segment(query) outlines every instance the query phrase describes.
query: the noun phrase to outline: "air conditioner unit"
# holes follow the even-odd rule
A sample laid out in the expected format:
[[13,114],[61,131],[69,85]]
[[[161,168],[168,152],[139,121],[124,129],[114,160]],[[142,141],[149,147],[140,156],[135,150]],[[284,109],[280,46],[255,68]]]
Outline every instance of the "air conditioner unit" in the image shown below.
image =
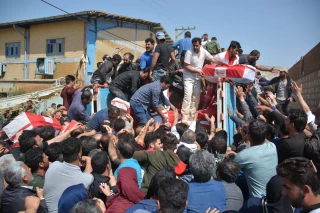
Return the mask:
[[53,60],[54,59],[48,58],[37,58],[36,61],[36,74],[39,75],[53,75],[55,71],[55,64]]
[[3,75],[6,71],[6,64],[4,64],[0,62],[0,77],[3,76]]

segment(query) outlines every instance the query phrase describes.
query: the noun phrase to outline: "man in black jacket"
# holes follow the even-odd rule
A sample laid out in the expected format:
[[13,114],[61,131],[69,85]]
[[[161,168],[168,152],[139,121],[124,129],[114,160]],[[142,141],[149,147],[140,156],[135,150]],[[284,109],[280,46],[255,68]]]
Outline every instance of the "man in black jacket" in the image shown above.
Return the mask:
[[13,163],[9,166],[5,172],[4,177],[9,186],[4,190],[2,198],[2,213],[10,213],[22,211],[25,211],[25,201],[27,196],[36,196],[40,197],[41,203],[36,213],[44,213],[48,212],[48,210],[44,199],[44,195],[43,191],[37,187],[37,195],[32,190],[32,186],[28,186],[28,184],[33,178],[29,168],[21,161],[16,161],[18,162]]
[[137,69],[139,66],[139,65],[133,62],[134,56],[133,54],[129,53],[125,53],[123,56],[123,62],[120,66],[114,77],[115,77],[123,73],[128,71],[137,70]]
[[279,77],[276,77],[266,82],[260,82],[259,84],[262,86],[275,85],[276,98],[278,105],[278,106],[283,114],[288,115],[289,109],[289,103],[293,102],[294,98],[294,95],[291,88],[292,79],[286,74],[288,74],[288,70],[284,68],[280,69],[279,68],[280,73]]
[[123,73],[116,77],[112,82],[109,89],[112,94],[117,97],[125,101],[129,101],[132,95],[138,90],[140,86],[142,86],[144,82],[148,77],[150,72],[150,68],[145,68],[145,69],[139,72],[134,70]]
[[95,85],[98,84],[110,84],[111,82],[111,78],[114,74],[117,67],[121,61],[122,59],[120,55],[116,54],[112,57],[112,59],[105,60],[103,64],[94,72],[91,79],[91,83]]

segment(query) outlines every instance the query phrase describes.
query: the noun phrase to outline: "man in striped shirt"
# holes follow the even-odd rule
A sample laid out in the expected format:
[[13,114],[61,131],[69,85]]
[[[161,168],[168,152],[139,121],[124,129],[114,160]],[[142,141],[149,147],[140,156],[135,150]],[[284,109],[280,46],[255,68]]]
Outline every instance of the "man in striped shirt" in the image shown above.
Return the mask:
[[165,96],[164,97],[163,91],[168,89],[172,85],[172,81],[170,77],[165,75],[161,77],[160,81],[156,81],[152,83],[143,86],[135,92],[130,101],[130,106],[133,111],[135,115],[139,120],[139,126],[145,126],[148,121],[151,117],[150,108],[153,108],[161,117],[164,123],[168,123],[168,118],[162,112],[162,104],[169,106],[173,109],[175,108]]

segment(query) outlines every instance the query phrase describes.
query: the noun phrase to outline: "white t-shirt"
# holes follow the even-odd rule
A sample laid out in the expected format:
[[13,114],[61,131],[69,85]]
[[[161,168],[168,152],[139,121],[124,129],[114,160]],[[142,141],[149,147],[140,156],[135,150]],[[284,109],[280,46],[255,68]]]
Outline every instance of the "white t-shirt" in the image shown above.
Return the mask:
[[[189,50],[186,52],[184,62],[191,65],[193,67],[198,69],[202,69],[205,60],[209,60],[213,58],[213,57],[208,51],[203,48],[200,48],[200,50],[199,54],[195,52],[194,51],[193,49]],[[185,79],[189,79],[196,80],[200,79],[199,74],[197,73],[190,72],[185,69],[184,68],[183,77]]]
[[229,55],[228,51],[224,52],[223,52],[216,55],[215,57],[219,59],[225,63],[230,65],[234,65],[239,64],[239,56],[237,55],[230,60],[232,61],[229,61]]
[[201,43],[201,44],[204,49],[205,46],[208,42],[208,40],[206,41],[203,40]]

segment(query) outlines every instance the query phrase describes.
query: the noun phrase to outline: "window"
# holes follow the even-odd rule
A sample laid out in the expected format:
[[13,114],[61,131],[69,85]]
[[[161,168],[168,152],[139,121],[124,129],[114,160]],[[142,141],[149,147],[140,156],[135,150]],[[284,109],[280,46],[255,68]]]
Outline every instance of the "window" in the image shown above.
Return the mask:
[[60,39],[47,39],[46,46],[46,51],[47,55],[63,55],[64,53],[64,39],[62,38],[58,38]]
[[6,57],[16,58],[20,57],[20,42],[16,42],[12,43],[6,43]]

